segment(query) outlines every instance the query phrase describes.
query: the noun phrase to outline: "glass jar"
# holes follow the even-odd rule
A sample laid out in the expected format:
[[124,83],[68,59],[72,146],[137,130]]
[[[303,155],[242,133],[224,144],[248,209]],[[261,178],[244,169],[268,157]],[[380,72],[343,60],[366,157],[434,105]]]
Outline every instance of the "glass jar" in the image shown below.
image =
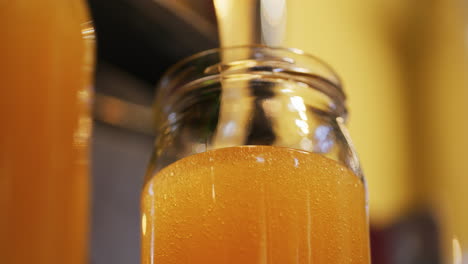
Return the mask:
[[183,60],[168,71],[160,82],[156,102],[156,121],[158,133],[153,157],[147,173],[142,196],[142,263],[365,263],[369,263],[369,252],[366,187],[359,163],[344,124],[346,117],[345,96],[335,73],[323,62],[298,50],[252,46],[206,51]]

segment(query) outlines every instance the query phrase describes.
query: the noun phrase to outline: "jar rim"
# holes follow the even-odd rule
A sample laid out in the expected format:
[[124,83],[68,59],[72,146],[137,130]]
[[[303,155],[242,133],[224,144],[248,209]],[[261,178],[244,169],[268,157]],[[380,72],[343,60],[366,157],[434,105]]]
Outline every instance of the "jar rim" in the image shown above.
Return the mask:
[[295,79],[306,84],[322,93],[328,97],[330,101],[330,108],[338,116],[347,117],[347,111],[345,103],[346,96],[341,86],[341,82],[338,76],[332,68],[322,60],[299,49],[277,47],[273,47],[262,45],[243,45],[237,46],[211,49],[200,52],[181,60],[169,68],[157,84],[156,100],[156,104],[161,106],[167,102],[168,98],[177,91],[183,90],[195,83],[202,82],[206,83],[222,76],[234,75],[240,72],[267,72],[277,76],[281,75],[287,79]]
[[243,50],[248,50],[259,49],[264,50],[279,51],[284,52],[288,54],[299,56],[310,60],[313,62],[317,63],[327,71],[328,76],[321,76],[342,91],[342,83],[340,78],[335,71],[330,65],[320,58],[305,51],[297,48],[275,47],[268,46],[264,45],[257,44],[255,45],[243,45],[224,47],[214,48],[198,52],[182,59],[168,68],[166,72],[162,76],[159,82],[160,84],[167,78],[171,77],[174,72],[183,67],[198,59],[208,56],[208,55],[219,54],[224,51],[231,51],[245,49]]

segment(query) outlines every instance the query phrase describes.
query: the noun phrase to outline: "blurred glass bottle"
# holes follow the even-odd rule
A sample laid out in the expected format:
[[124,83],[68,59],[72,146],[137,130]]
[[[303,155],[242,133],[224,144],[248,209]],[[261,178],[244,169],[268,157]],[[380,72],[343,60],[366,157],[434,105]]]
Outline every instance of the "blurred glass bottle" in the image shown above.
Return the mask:
[[58,0],[30,1],[17,0],[13,1],[0,1],[0,16],[3,22],[2,37],[0,44],[0,83],[1,87],[0,106],[0,263],[20,264],[33,262],[39,264],[82,264],[87,262],[88,202],[88,143],[91,127],[90,111],[91,83],[94,55],[94,32],[83,0],[64,1]]

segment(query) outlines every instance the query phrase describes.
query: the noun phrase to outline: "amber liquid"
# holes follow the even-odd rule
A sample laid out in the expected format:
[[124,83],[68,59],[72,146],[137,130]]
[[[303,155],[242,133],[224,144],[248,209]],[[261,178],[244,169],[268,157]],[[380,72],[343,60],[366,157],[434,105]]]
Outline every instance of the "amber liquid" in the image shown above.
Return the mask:
[[91,124],[89,113],[91,68],[93,59],[92,32],[83,2],[76,0],[0,1],[0,16],[2,20],[2,33],[0,46],[0,264],[87,264],[88,200],[88,140]]
[[168,166],[147,182],[142,195],[142,260],[142,264],[171,263],[250,263],[254,264],[269,263],[287,264],[292,263],[335,264],[369,263],[368,227],[366,212],[365,189],[360,179],[341,164],[317,154],[285,148],[265,146],[245,146],[214,150],[184,158]]

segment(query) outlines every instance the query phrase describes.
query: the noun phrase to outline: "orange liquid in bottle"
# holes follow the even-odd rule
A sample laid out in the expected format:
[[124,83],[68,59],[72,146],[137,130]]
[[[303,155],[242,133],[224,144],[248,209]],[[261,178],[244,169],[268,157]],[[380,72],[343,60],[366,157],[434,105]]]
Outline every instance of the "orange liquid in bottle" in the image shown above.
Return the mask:
[[295,263],[336,264],[369,263],[368,228],[366,212],[365,189],[360,179],[349,170],[337,162],[317,154],[285,148],[265,146],[245,146],[214,150],[184,158],[166,167],[147,182],[142,195],[142,229],[143,235],[142,264],[171,263],[243,263],[247,264],[274,263],[282,264]]
[[0,2],[0,16],[2,20],[2,34],[0,44],[0,225],[0,264],[87,264],[88,200],[88,140],[91,124],[89,109],[93,51],[92,28],[87,24],[88,18],[84,3],[80,0],[15,0]]

